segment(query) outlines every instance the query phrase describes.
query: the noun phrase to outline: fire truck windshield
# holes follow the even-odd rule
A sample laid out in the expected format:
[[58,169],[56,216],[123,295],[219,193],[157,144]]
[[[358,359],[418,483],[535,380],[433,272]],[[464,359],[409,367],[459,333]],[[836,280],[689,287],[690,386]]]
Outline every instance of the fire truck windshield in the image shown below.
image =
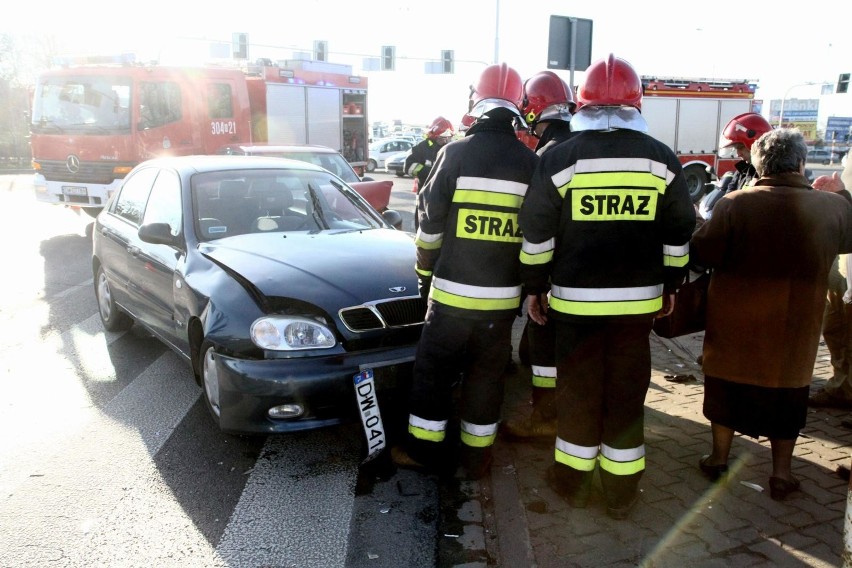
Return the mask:
[[130,131],[131,81],[130,77],[116,76],[61,75],[43,77],[38,83],[33,101],[31,128],[33,132],[47,134],[59,132],[89,132],[93,134],[112,134]]

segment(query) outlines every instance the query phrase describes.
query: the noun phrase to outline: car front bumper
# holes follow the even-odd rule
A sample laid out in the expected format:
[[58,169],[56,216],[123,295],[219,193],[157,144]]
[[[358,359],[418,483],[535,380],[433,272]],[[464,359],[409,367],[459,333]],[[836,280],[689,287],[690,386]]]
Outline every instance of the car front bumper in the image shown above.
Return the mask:
[[[359,416],[354,387],[354,376],[365,369],[373,369],[376,377],[376,389],[381,410],[404,411],[405,394],[410,381],[416,345],[314,358],[247,360],[216,354],[219,382],[220,408],[219,426],[223,431],[239,433],[280,433],[321,428],[353,421]],[[305,409],[301,416],[288,419],[273,419],[267,414],[270,408],[285,404],[299,404]]]

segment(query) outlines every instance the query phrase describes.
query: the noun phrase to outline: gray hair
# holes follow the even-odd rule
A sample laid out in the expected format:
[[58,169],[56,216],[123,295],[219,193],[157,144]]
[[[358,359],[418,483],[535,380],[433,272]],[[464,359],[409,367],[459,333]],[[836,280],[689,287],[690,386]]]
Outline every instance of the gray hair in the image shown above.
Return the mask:
[[795,128],[780,128],[765,133],[754,142],[751,149],[751,162],[759,175],[764,176],[791,172],[796,173],[800,172],[801,167],[806,161],[808,148],[801,132]]

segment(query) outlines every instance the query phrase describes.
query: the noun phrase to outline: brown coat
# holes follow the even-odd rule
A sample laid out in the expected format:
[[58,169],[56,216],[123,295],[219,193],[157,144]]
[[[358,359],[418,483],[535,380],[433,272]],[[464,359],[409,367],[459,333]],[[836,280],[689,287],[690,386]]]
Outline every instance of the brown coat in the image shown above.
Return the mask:
[[704,342],[703,369],[705,374],[734,382],[769,387],[802,387],[810,384],[821,330],[829,270],[836,255],[852,251],[852,201],[847,193],[837,194],[810,189],[806,179],[796,173],[760,178],[754,188],[732,192],[714,206],[713,216],[693,236],[689,252],[694,263],[714,269],[709,289],[707,323]]

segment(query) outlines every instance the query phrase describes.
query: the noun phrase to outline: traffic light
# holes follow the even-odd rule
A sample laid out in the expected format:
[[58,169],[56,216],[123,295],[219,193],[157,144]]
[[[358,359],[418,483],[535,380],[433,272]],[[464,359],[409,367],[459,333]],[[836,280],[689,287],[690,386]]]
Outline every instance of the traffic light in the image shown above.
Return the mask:
[[395,46],[382,46],[381,67],[382,70],[393,71],[395,68]]
[[454,72],[454,50],[442,50],[441,54],[442,72],[446,74],[450,74]]
[[323,41],[314,41],[314,60],[323,62],[327,61],[327,41]]
[[839,75],[836,89],[836,93],[840,94],[843,93],[847,93],[848,91],[850,79],[850,73],[843,73]]

